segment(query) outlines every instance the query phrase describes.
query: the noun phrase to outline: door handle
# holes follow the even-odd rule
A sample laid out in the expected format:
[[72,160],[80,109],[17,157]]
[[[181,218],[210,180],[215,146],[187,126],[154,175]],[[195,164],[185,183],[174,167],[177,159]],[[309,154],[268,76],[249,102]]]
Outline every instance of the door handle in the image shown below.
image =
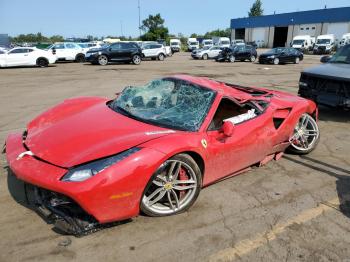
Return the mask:
[[23,56],[29,56],[27,54]]

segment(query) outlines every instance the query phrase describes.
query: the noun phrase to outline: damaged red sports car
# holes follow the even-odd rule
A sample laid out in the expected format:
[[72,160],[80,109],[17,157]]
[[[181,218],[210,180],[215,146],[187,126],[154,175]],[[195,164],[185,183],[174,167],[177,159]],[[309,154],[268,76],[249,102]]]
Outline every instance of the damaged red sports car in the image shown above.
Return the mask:
[[36,206],[51,218],[57,228],[76,235],[85,234],[114,221],[120,221],[136,216],[141,212],[150,216],[166,216],[185,211],[194,203],[202,188],[224,178],[240,173],[252,165],[263,164],[270,160],[280,158],[286,149],[299,154],[309,153],[315,148],[320,137],[317,122],[317,108],[314,102],[287,93],[252,87],[245,87],[191,76],[179,75],[156,80],[142,87],[127,87],[113,100],[96,97],[86,97],[69,99],[43,113],[29,123],[25,132],[9,134],[6,143],[6,155],[11,172],[31,188]]

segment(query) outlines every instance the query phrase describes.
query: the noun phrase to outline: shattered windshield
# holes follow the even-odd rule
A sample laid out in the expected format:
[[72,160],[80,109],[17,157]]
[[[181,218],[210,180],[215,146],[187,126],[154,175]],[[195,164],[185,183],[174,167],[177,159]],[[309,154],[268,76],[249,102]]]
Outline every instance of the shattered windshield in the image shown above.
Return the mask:
[[167,78],[153,81],[145,86],[139,87],[126,87],[123,91],[110,105],[113,110],[132,118],[155,125],[181,130],[190,131],[195,131],[199,129],[215,97],[215,92],[211,90],[180,79]]

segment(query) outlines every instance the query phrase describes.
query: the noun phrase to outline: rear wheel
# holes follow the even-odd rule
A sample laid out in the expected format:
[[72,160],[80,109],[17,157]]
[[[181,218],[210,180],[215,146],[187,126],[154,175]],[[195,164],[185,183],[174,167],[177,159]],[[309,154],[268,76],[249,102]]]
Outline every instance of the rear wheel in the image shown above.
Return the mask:
[[98,64],[104,66],[108,64],[108,57],[105,55],[100,55],[98,58]]
[[161,53],[158,55],[158,60],[160,61],[164,61],[165,56],[163,55],[165,54]]
[[81,63],[85,62],[85,55],[83,54],[78,54],[75,59],[76,62]]
[[153,216],[166,216],[176,214],[187,210],[194,203],[198,196],[201,188],[202,180],[201,172],[195,161],[188,154],[179,154],[167,160],[162,164],[151,178],[143,193],[140,208],[146,215]]
[[256,60],[256,56],[252,55],[250,58],[251,63],[252,62],[255,62]]
[[48,67],[49,63],[47,59],[43,58],[39,58],[37,61],[37,66],[44,68],[42,67]]
[[318,143],[320,138],[320,134],[319,129],[317,123],[313,117],[306,113],[304,113],[300,118],[294,129],[293,136],[289,140],[291,145],[289,146],[288,150],[294,153],[299,154],[305,154],[309,153],[314,150]]
[[139,55],[134,55],[132,58],[132,60],[133,64],[138,65],[141,63],[141,56]]

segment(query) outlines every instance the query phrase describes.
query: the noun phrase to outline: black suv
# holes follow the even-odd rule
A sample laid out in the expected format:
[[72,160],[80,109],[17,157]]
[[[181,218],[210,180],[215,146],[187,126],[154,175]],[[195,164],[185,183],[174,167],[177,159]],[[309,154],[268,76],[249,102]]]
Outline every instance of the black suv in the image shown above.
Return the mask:
[[252,46],[248,45],[236,45],[229,48],[224,48],[220,53],[216,59],[217,62],[223,62],[225,61],[234,62],[238,60],[243,61],[248,60],[252,62],[254,62],[255,61],[257,57],[257,53],[256,49]]
[[134,64],[138,65],[141,63],[142,51],[140,47],[136,43],[130,42],[118,42],[99,49],[95,49],[89,50],[86,54],[85,58],[87,62],[89,62],[93,64],[106,65],[110,62],[131,62]]
[[336,54],[331,57],[323,57],[321,60],[324,64],[314,67],[305,69],[301,74],[299,84],[299,89],[298,94],[303,97],[313,100],[317,103],[333,107],[339,107],[347,109],[350,109],[350,44],[341,48]]

